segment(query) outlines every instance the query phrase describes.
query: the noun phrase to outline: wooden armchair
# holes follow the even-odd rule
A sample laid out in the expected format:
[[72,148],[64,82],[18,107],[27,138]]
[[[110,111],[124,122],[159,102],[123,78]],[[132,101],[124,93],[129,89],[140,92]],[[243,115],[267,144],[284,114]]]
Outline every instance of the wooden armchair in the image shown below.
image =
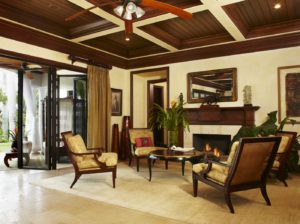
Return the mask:
[[71,131],[61,133],[65,146],[68,152],[69,157],[72,162],[75,172],[75,176],[74,180],[69,188],[72,188],[82,174],[101,173],[108,172],[112,172],[113,188],[115,188],[115,184],[117,164],[117,158],[118,158],[116,153],[104,153],[102,148],[87,149],[83,140],[81,136],[76,134],[74,137]]
[[198,180],[203,182],[224,192],[225,200],[232,214],[234,210],[229,193],[239,191],[255,188],[260,188],[263,196],[268,205],[271,205],[266,189],[266,179],[267,175],[270,170],[275,158],[281,138],[282,137],[260,137],[256,138],[242,138],[239,142],[235,142],[232,146],[231,151],[226,162],[222,163],[213,161],[207,161],[207,163],[201,163],[193,165],[193,185],[194,197],[196,197],[198,192]]
[[129,164],[129,166],[131,166],[132,158],[136,158],[137,168],[137,172],[139,172],[139,160],[142,158],[148,158],[149,153],[155,150],[162,149],[166,149],[168,148],[154,146],[154,141],[153,132],[149,129],[143,129],[138,128],[134,129],[129,129],[130,143]]
[[288,186],[286,181],[287,175],[287,165],[291,152],[293,146],[296,140],[296,136],[297,134],[298,133],[294,132],[281,131],[276,133],[276,136],[278,136],[282,137],[277,154],[276,155],[275,160],[271,169],[271,172],[275,174],[278,180],[282,181],[286,187]]

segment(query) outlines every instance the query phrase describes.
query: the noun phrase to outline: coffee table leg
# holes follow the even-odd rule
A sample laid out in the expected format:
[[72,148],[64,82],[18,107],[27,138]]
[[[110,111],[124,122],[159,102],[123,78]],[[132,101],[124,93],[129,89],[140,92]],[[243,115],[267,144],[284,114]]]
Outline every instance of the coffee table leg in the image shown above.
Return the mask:
[[148,158],[148,162],[149,174],[149,181],[151,181],[152,175],[152,163],[151,158]]
[[183,159],[182,162],[182,176],[184,176],[185,166],[185,159]]

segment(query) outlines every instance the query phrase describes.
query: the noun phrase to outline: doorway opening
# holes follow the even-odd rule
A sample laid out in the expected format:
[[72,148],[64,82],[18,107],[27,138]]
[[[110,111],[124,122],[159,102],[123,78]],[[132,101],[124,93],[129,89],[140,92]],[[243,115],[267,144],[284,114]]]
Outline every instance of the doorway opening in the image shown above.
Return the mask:
[[[131,119],[131,128],[149,128],[149,115],[153,107],[154,103],[158,104],[164,108],[167,108],[169,104],[169,69],[170,68],[166,67],[161,68],[131,72]],[[167,136],[164,130],[159,130],[155,129],[153,130],[155,145],[163,145],[167,144]]]
[[[56,169],[57,158],[59,147],[59,140],[60,136],[59,125],[59,80],[56,72],[63,70],[51,65],[44,65],[45,60],[36,58],[35,62],[28,61],[24,59],[6,56],[0,56],[0,77],[2,81],[0,85],[0,169],[7,170],[11,168],[42,169]],[[79,80],[74,81],[76,98],[79,102],[82,96],[79,92],[79,87],[82,83],[81,77],[75,77]],[[86,104],[81,104],[82,108],[86,108]],[[79,115],[85,114],[81,109]],[[62,64],[57,63],[59,67]],[[77,69],[80,71],[86,69]],[[82,123],[87,124],[84,120]],[[80,121],[79,117],[76,121]],[[68,66],[72,69],[74,67]]]

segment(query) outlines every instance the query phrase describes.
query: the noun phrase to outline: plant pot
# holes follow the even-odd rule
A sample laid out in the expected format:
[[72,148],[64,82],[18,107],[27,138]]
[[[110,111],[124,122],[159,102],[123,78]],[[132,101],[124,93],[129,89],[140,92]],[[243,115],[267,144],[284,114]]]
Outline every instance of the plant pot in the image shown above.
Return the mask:
[[170,147],[174,146],[172,145],[178,146],[178,130],[169,130],[168,133],[168,146]]
[[17,148],[18,146],[17,141],[13,141],[11,145],[11,148]]

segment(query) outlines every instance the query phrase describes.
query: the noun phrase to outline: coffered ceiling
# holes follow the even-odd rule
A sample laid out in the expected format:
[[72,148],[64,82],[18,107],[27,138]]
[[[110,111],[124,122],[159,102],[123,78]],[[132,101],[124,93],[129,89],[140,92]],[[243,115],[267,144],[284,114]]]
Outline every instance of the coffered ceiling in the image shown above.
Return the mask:
[[[2,36],[71,54],[124,68],[132,68],[213,57],[280,48],[300,45],[300,0],[167,0],[163,2],[182,8],[193,14],[192,20],[184,20],[172,14],[150,8],[142,7],[147,12],[141,18],[133,20],[133,33],[129,42],[125,40],[125,31],[124,21],[113,13],[113,9],[121,2],[117,0],[0,0],[0,32]],[[98,7],[70,21],[65,21],[65,18],[95,5]],[[281,2],[281,9],[275,9],[274,5]]]

